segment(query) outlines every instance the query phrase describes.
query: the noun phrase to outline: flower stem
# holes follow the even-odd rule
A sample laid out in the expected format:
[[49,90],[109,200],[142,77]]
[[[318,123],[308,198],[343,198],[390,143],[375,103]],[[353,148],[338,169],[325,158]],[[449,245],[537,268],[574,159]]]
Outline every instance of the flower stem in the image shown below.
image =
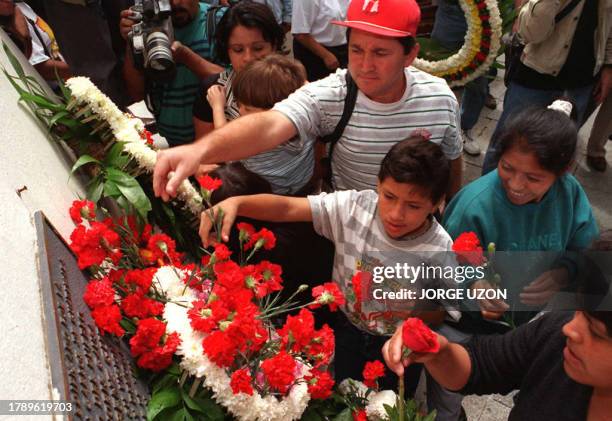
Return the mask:
[[404,375],[400,375],[402,376],[398,376],[398,403],[399,421],[404,421],[405,417],[404,400],[404,392],[405,388],[404,379]]

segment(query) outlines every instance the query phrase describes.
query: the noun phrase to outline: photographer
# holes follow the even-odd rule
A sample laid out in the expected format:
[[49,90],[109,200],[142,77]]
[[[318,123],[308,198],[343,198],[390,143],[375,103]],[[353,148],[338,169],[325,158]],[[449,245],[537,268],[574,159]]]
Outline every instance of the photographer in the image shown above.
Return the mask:
[[[210,62],[211,50],[206,29],[206,15],[209,5],[193,0],[171,0],[171,17],[174,34],[167,34],[170,39],[175,38],[171,48],[173,59],[176,65],[176,74],[168,83],[155,81],[135,65],[131,43],[128,35],[137,21],[137,14],[131,9],[121,11],[120,31],[123,38],[128,42],[123,69],[123,73],[129,93],[133,100],[138,101],[146,97],[148,106],[154,114],[160,134],[166,138],[171,147],[193,141],[194,135],[192,120],[192,107],[198,90],[199,80],[223,70],[221,67]],[[142,3],[150,2],[155,0],[146,0]]]

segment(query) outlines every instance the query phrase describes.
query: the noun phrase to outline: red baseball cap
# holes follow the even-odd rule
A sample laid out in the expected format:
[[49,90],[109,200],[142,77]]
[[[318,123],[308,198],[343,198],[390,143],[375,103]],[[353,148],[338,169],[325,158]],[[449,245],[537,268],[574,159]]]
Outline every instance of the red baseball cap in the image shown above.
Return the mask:
[[352,0],[348,7],[346,21],[332,21],[333,24],[349,27],[384,36],[395,37],[416,36],[417,30],[420,20],[421,14],[419,5],[413,0]]

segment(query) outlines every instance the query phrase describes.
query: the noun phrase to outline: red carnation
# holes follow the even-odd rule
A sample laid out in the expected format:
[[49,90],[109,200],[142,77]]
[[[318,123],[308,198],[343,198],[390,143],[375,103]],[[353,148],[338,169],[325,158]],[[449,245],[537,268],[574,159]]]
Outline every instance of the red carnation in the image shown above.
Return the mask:
[[164,261],[166,256],[169,258],[172,263],[180,263],[180,255],[176,251],[176,244],[174,240],[165,234],[159,233],[151,236],[147,244],[147,248],[152,254],[151,258],[154,262],[160,260]]
[[365,410],[361,409],[362,410],[356,411],[352,413],[353,421],[367,421],[367,415]]
[[220,187],[222,185],[222,181],[221,179],[210,177],[207,173],[206,175],[198,177],[197,176],[197,180],[201,188],[208,191],[209,194]]
[[421,353],[437,353],[440,346],[436,334],[424,324],[422,320],[418,318],[409,318],[403,323],[402,330],[402,338],[404,346],[414,352]]
[[151,132],[150,133],[147,129],[143,129],[142,133],[141,134],[141,138],[145,141],[147,145],[152,146],[154,145],[154,140],[153,140]]
[[208,335],[202,342],[205,353],[210,360],[220,367],[228,367],[232,365],[237,351],[236,345],[225,332],[218,330]]
[[136,357],[156,347],[165,333],[166,327],[165,323],[155,318],[146,318],[148,319],[143,319],[138,322],[136,333],[129,341],[132,355]]
[[137,366],[156,372],[164,370],[172,363],[172,358],[180,342],[180,338],[177,333],[171,333],[166,339],[164,344],[162,346],[158,346],[142,354],[137,360]]
[[335,345],[335,339],[333,331],[326,323],[321,329],[315,332],[312,339],[311,344],[307,352],[309,357],[316,361],[316,366],[325,365],[329,363],[333,354]]
[[372,362],[366,362],[362,373],[364,380],[364,384],[368,387],[373,389],[377,388],[377,379],[384,376],[385,367],[380,361],[376,360]]
[[314,324],[314,316],[309,310],[302,308],[298,314],[294,316],[290,315],[287,316],[284,326],[277,332],[281,337],[283,348],[287,348],[294,352],[300,352],[308,346],[314,338],[315,333]]
[[112,282],[106,277],[101,280],[95,280],[88,283],[83,297],[86,304],[92,309],[102,306],[111,306],[114,302],[115,290],[113,289]]
[[146,269],[136,269],[128,271],[125,275],[124,279],[127,286],[129,287],[130,291],[137,292],[142,295],[146,294],[149,290],[151,286],[153,277],[157,270],[157,268],[150,268]]
[[215,256],[217,262],[223,261],[229,259],[232,253],[225,244],[221,244],[219,243],[215,245],[214,257]]
[[231,377],[230,385],[234,394],[244,393],[248,395],[253,395],[253,389],[251,384],[252,380],[249,371],[245,367],[234,372]]
[[82,200],[78,201],[74,201],[69,211],[70,216],[76,225],[82,223],[82,218],[91,221],[95,219],[95,205],[93,202],[86,200]]
[[143,319],[154,316],[158,316],[163,313],[164,305],[160,302],[151,299],[137,293],[128,295],[121,301],[121,308],[126,316],[140,318],[138,319]]
[[138,322],[136,333],[129,341],[132,356],[137,357],[137,365],[142,368],[148,369],[154,371],[160,371],[166,368],[171,364],[173,355],[180,343],[180,339],[177,333],[172,333],[166,336],[166,324],[158,319],[152,318],[143,319]]
[[100,330],[120,337],[125,333],[124,329],[120,326],[119,322],[122,320],[122,316],[119,307],[114,304],[109,306],[100,306],[95,308],[91,313],[93,319]]
[[312,399],[326,399],[331,396],[332,390],[334,383],[332,376],[326,371],[321,371],[313,369],[310,375],[306,376],[305,379],[308,384],[308,391]]
[[313,288],[312,293],[313,298],[315,298],[315,303],[310,306],[312,309],[317,308],[322,305],[329,305],[329,309],[333,312],[337,310],[338,307],[345,304],[345,300],[344,296],[342,292],[339,288],[335,282],[329,282],[322,285]]
[[251,235],[247,243],[245,244],[244,249],[247,250],[251,248],[255,248],[256,250],[263,247],[264,249],[269,250],[274,248],[276,244],[276,239],[274,233],[269,230],[263,227],[261,230]]
[[236,226],[239,231],[239,239],[241,243],[247,241],[254,233],[255,235],[255,229],[251,224],[243,222],[236,224]]
[[457,260],[461,263],[468,264],[474,266],[481,266],[484,262],[483,250],[477,235],[473,232],[464,232],[456,238],[451,249],[457,254]]
[[88,230],[84,225],[79,225],[72,233],[70,238],[71,242],[70,247],[77,256],[79,269],[84,269],[91,266],[100,265],[108,256],[114,263],[118,263],[122,255],[120,248],[121,242],[119,235],[111,229],[104,223],[92,221]]
[[273,388],[284,394],[291,387],[295,380],[294,371],[295,373],[296,364],[295,360],[283,350],[273,357],[265,360],[261,363],[261,368],[269,385]]
[[268,261],[261,261],[254,269],[261,274],[259,281],[256,276],[254,280],[258,281],[256,284],[256,294],[257,298],[262,298],[271,293],[282,289],[282,277],[281,279],[282,270],[281,266],[276,264],[271,263]]

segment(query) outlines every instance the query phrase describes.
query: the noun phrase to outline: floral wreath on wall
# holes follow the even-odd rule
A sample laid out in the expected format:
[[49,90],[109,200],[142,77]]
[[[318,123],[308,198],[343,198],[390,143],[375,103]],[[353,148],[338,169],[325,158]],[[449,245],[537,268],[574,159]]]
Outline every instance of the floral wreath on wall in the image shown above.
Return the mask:
[[418,57],[413,64],[417,68],[433,75],[444,78],[451,87],[464,85],[482,75],[490,68],[499,53],[502,30],[502,20],[496,0],[459,0],[459,4],[466,16],[467,28],[464,44],[457,53],[445,59],[434,61],[429,61]]

